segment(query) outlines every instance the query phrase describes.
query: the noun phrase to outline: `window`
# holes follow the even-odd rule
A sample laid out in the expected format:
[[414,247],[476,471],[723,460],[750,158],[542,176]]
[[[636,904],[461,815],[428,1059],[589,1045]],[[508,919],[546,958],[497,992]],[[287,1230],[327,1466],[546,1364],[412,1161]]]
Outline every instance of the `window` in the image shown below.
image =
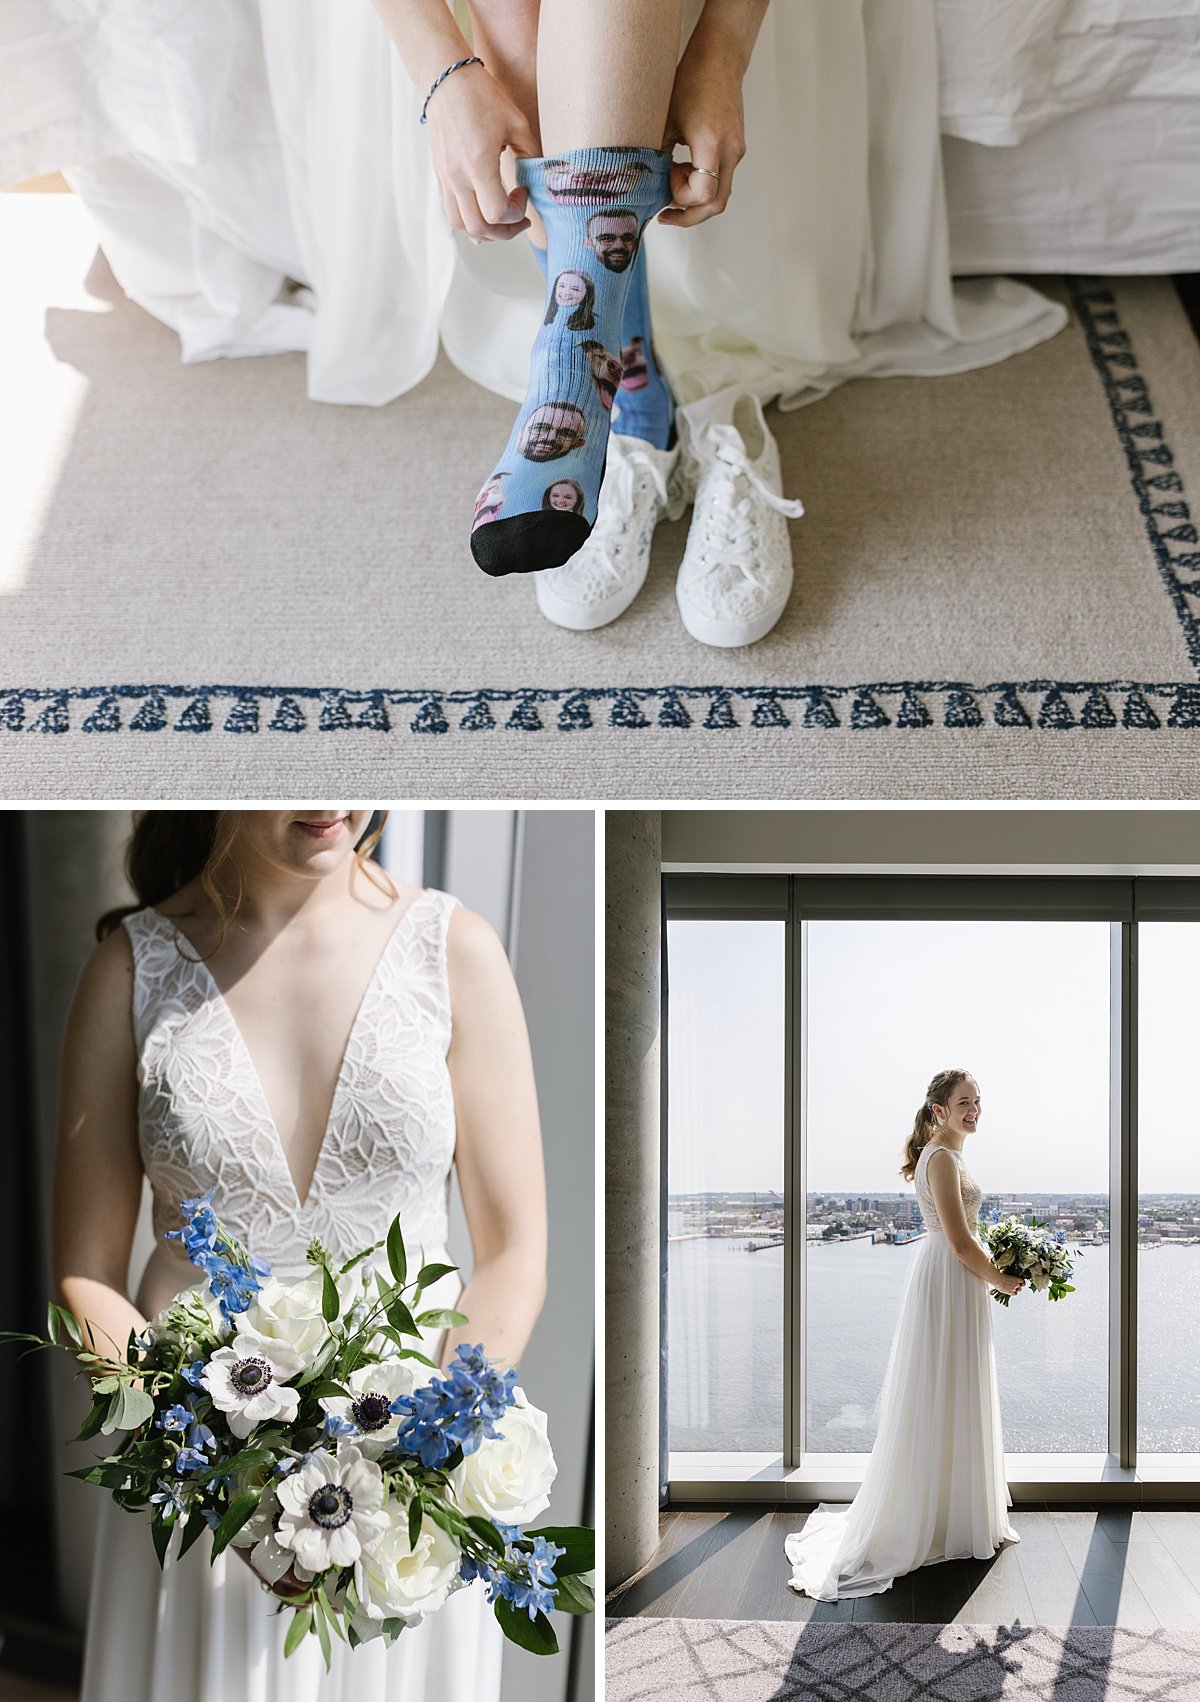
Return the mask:
[[1191,922],[1147,922],[1139,927],[1138,1224],[1138,1447],[1152,1453],[1200,1453],[1200,1360],[1190,1347],[1200,1312],[1200,1151],[1193,1131],[1200,1094],[1200,1050],[1196,1045],[1194,992],[1200,929]]
[[771,920],[682,920],[668,924],[669,1047],[667,1213],[670,1448],[678,1452],[778,1452],[782,1430],[784,1084],[785,924]]
[[[1108,1416],[1109,925],[1102,921],[816,920],[807,924],[807,1035],[806,1448],[819,1453],[868,1453],[875,1440],[880,1389],[907,1276],[923,1235],[913,1187],[898,1175],[902,1149],[927,1083],[943,1067],[966,1067],[979,1083],[984,1113],[964,1152],[967,1169],[984,1190],[982,1213],[1037,1215],[1082,1245],[1076,1294],[1057,1304],[1030,1297],[992,1314],[1006,1450],[1010,1453],[1106,1452]],[[1046,1400],[1048,1387],[1070,1388],[1070,1400]]]

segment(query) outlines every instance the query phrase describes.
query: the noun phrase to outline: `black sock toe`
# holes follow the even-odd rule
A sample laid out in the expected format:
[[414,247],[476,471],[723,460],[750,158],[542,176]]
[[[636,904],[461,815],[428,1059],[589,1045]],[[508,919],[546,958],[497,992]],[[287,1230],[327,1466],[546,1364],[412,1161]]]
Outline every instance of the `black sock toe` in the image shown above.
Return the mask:
[[581,548],[592,528],[578,512],[544,509],[487,522],[471,533],[471,548],[475,561],[484,572],[492,576],[538,571],[562,565]]

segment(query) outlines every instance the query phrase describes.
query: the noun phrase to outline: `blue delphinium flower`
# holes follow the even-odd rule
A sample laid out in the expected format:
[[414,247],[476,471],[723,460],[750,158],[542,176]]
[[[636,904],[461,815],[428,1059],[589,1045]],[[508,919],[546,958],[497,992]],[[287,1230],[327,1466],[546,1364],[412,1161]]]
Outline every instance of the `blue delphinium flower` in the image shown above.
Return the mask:
[[203,1449],[215,1451],[217,1445],[213,1432],[193,1415],[193,1421],[187,1430],[186,1443],[190,1449]]
[[351,1421],[334,1413],[327,1413],[324,1422],[324,1432],[327,1438],[334,1438],[353,1435],[357,1434],[357,1428]]
[[185,1472],[205,1469],[210,1463],[206,1453],[197,1448],[185,1446],[179,1449],[175,1459],[175,1470],[181,1474]]
[[557,1582],[553,1563],[566,1551],[540,1536],[532,1537],[532,1553],[513,1546],[521,1534],[517,1527],[498,1526],[506,1542],[504,1563],[463,1555],[460,1565],[460,1577],[469,1584],[477,1579],[485,1582],[489,1604],[501,1598],[519,1610],[525,1610],[532,1620],[539,1612],[550,1613],[555,1604]]
[[181,1202],[182,1228],[166,1232],[168,1238],[182,1241],[187,1258],[208,1275],[210,1291],[218,1300],[222,1314],[228,1323],[247,1309],[253,1296],[270,1274],[270,1267],[246,1252],[226,1234],[211,1206],[215,1192],[215,1187],[199,1198]]
[[203,1375],[206,1368],[206,1362],[202,1359],[198,1359],[182,1370],[182,1375],[185,1381],[195,1388],[200,1389],[204,1388]]
[[465,1456],[477,1450],[483,1439],[498,1439],[502,1433],[495,1426],[515,1397],[516,1373],[513,1369],[500,1373],[486,1358],[481,1345],[473,1347],[461,1344],[445,1376],[433,1378],[429,1384],[410,1395],[400,1395],[391,1403],[390,1411],[404,1420],[397,1433],[396,1445],[402,1452],[415,1453],[426,1467],[438,1468],[458,1446]]
[[167,1430],[180,1431],[185,1430],[194,1417],[189,1407],[177,1404],[161,1413],[157,1421],[158,1427]]

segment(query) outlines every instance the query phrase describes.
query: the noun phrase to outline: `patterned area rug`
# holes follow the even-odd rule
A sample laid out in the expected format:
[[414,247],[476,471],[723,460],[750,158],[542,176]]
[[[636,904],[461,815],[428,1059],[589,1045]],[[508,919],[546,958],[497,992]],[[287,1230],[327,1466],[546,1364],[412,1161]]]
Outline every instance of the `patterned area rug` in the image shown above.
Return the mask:
[[1088,1627],[1057,1628],[1013,1626],[795,1623],[639,1618],[609,1620],[605,1640],[605,1702],[856,1702],[1001,1702],[1102,1702],[1138,1698],[1162,1702],[1195,1702],[1200,1696],[1200,1633],[1168,1629],[1140,1630]]
[[1200,551],[1192,504],[1200,479],[1200,349],[1168,282],[1075,280],[1059,289],[1072,320],[1055,339],[992,368],[948,377],[857,381],[805,410],[767,413],[780,444],[786,489],[808,505],[793,531],[798,581],[778,628],[751,649],[715,652],[683,633],[673,594],[688,521],[658,527],[648,585],[625,617],[596,633],[566,633],[541,618],[527,580],[488,581],[470,561],[465,529],[478,479],[511,424],[512,404],[476,388],[441,359],[423,384],[385,409],[309,404],[301,356],[179,364],[177,340],[120,294],[70,196],[0,196],[0,244],[23,257],[0,278],[7,503],[0,505],[0,786],[15,797],[370,795],[626,798],[1195,797],[1200,793]]

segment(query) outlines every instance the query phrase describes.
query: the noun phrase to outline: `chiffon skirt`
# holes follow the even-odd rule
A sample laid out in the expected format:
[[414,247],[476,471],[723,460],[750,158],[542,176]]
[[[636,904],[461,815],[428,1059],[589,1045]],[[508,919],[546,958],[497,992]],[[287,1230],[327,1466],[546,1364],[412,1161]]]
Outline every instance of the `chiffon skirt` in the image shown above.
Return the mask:
[[848,1508],[822,1504],[785,1544],[794,1590],[825,1601],[884,1592],[898,1577],[924,1565],[950,1559],[991,1557],[1001,1543],[1019,1541],[1006,1513],[1011,1504],[1006,1482],[988,1285],[965,1268],[940,1232],[931,1230],[918,1250],[902,1305],[885,1380],[878,1434],[859,1492]]

